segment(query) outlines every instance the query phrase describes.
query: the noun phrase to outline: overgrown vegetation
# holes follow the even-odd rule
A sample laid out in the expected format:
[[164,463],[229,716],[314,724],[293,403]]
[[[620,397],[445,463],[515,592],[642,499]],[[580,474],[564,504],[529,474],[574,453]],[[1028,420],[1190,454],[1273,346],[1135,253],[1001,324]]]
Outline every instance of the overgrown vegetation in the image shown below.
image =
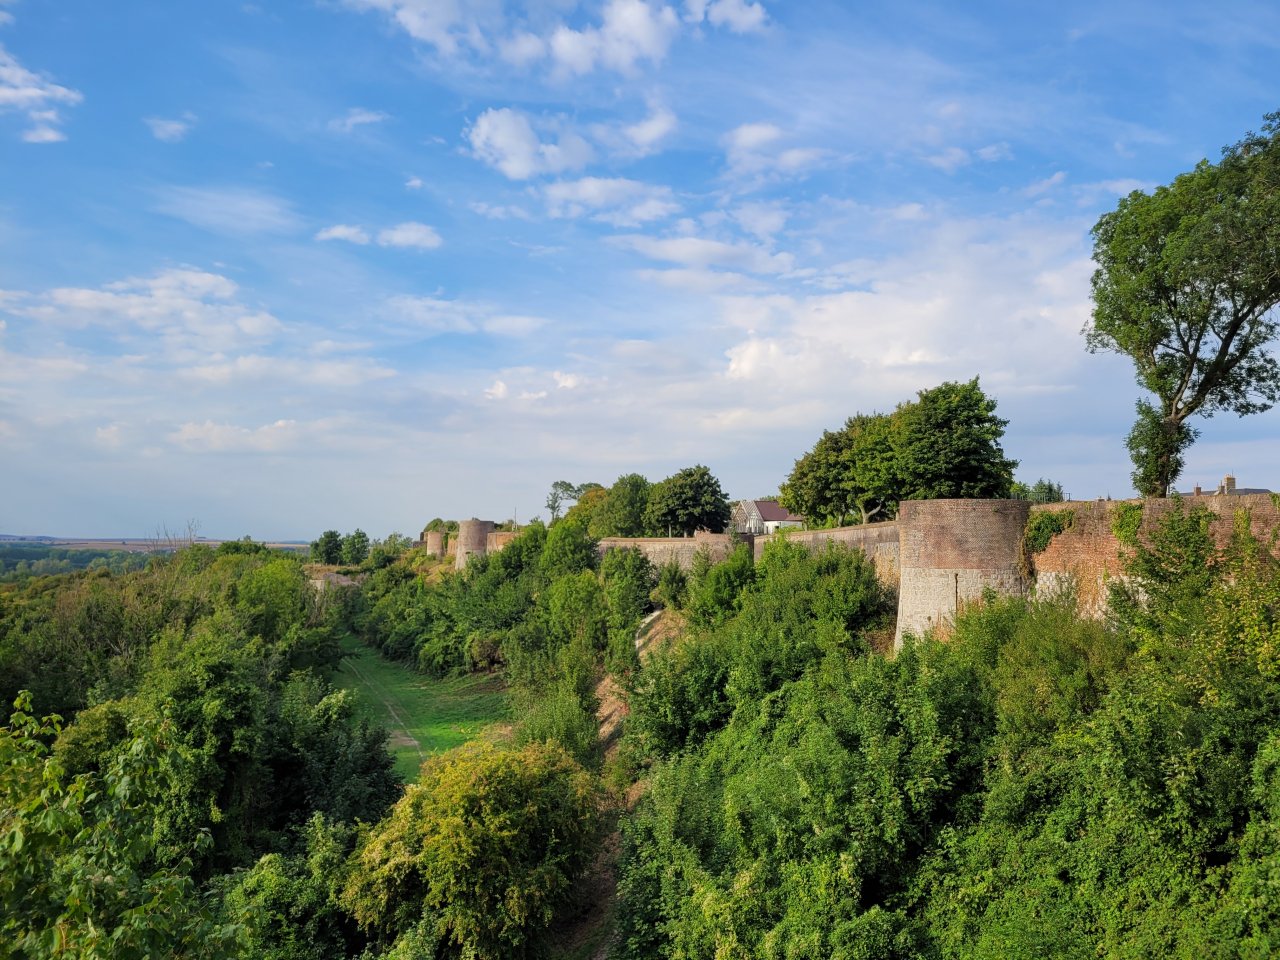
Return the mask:
[[1041,511],[1030,514],[1024,534],[1024,551],[1029,557],[1042,552],[1047,548],[1054,537],[1070,528],[1074,521],[1075,515],[1073,510],[1065,509],[1057,511]]
[[[893,605],[865,556],[833,545],[818,553],[781,538],[756,561],[744,546],[718,565],[702,554],[687,573],[624,550],[601,555],[580,516],[527,528],[504,549],[455,572],[409,552],[377,568],[367,557],[362,586],[313,593],[297,560],[245,547],[193,548],[129,574],[85,573],[33,580],[0,606],[0,679],[40,679],[32,664],[43,650],[59,681],[24,695],[0,739],[0,933],[11,955],[87,957],[496,958],[556,956],[558,928],[584,909],[582,879],[618,821],[622,838],[612,958],[1268,956],[1280,948],[1274,878],[1280,874],[1280,569],[1245,521],[1222,543],[1205,508],[1179,504],[1130,545],[1127,578],[1114,584],[1109,620],[1080,620],[1069,596],[1049,601],[992,597],[963,611],[948,642],[915,637],[892,659],[872,652]],[[383,653],[381,668],[468,683],[502,674],[512,706],[512,731],[430,756],[405,792],[395,783],[384,736],[348,691],[333,688],[340,654],[362,640]],[[607,671],[628,695],[630,714],[618,754],[607,759],[599,739],[596,696]],[[687,632],[640,663],[633,648],[636,626],[657,601],[680,607]],[[37,720],[40,698],[58,695],[65,720]]]

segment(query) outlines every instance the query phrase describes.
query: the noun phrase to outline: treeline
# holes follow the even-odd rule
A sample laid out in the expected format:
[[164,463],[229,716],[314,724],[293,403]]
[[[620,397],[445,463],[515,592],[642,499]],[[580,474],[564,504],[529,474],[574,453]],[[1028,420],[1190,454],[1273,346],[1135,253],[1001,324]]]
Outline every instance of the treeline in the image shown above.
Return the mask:
[[[650,761],[650,791],[625,825],[618,958],[1272,957],[1280,950],[1280,579],[1271,544],[1257,543],[1243,525],[1225,548],[1210,533],[1211,514],[1202,507],[1173,514],[1149,541],[1135,542],[1127,580],[1118,582],[1107,622],[1079,619],[1073,599],[990,599],[963,613],[948,640],[910,639],[896,657],[867,656],[866,631],[876,621],[873,582],[856,574],[857,561],[804,557],[783,546],[760,569],[724,625],[695,633],[644,665],[632,702],[631,732]],[[824,590],[820,564],[850,563]]]
[[623,474],[608,489],[596,483],[573,484],[567,481],[555,481],[545,502],[553,524],[567,503],[573,501],[564,518],[581,525],[593,538],[690,536],[699,529],[717,533],[724,531],[730,521],[731,507],[719,481],[706,466],[696,465],[682,469],[655,484],[639,473]]
[[84,570],[107,570],[115,574],[146,567],[148,554],[121,550],[89,549],[74,549],[34,544],[0,544],[0,583],[18,583],[34,577]]

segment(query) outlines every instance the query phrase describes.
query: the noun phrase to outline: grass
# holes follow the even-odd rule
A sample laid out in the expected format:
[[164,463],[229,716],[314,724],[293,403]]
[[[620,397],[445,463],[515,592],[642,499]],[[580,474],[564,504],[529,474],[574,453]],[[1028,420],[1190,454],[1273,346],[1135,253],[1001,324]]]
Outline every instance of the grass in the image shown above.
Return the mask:
[[356,692],[363,715],[389,729],[389,748],[395,759],[395,770],[407,783],[416,780],[420,763],[432,754],[456,747],[477,736],[486,727],[508,721],[507,699],[501,679],[492,675],[472,675],[442,679],[429,678],[382,656],[349,636],[343,645],[344,657],[335,680],[337,685]]

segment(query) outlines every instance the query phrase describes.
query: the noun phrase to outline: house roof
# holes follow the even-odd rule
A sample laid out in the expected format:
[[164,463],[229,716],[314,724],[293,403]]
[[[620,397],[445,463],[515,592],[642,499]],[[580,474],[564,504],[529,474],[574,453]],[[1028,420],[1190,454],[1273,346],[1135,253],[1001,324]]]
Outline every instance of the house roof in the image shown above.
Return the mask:
[[764,522],[788,521],[803,522],[804,518],[799,515],[793,514],[774,501],[762,500],[752,501]]

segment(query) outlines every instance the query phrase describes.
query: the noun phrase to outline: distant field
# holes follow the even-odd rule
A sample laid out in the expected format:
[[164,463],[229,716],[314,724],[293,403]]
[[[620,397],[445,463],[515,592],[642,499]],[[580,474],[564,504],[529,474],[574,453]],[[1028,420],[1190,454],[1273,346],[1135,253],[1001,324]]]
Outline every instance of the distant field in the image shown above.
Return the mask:
[[473,738],[487,726],[506,722],[508,718],[506,695],[500,678],[490,675],[476,675],[438,680],[428,678],[380,656],[376,651],[350,639],[344,646],[345,655],[336,681],[339,686],[357,692],[364,715],[388,728],[391,735],[389,747],[396,760],[396,771],[408,782],[415,780],[422,761],[432,754],[457,746]]
[[[0,546],[12,546],[19,547],[138,552],[151,552],[172,551],[196,543],[215,547],[225,541],[201,537],[191,541],[185,538],[87,538],[25,537],[0,534]],[[298,551],[309,551],[309,544],[293,541],[265,542],[265,546],[274,549],[284,549]]]

